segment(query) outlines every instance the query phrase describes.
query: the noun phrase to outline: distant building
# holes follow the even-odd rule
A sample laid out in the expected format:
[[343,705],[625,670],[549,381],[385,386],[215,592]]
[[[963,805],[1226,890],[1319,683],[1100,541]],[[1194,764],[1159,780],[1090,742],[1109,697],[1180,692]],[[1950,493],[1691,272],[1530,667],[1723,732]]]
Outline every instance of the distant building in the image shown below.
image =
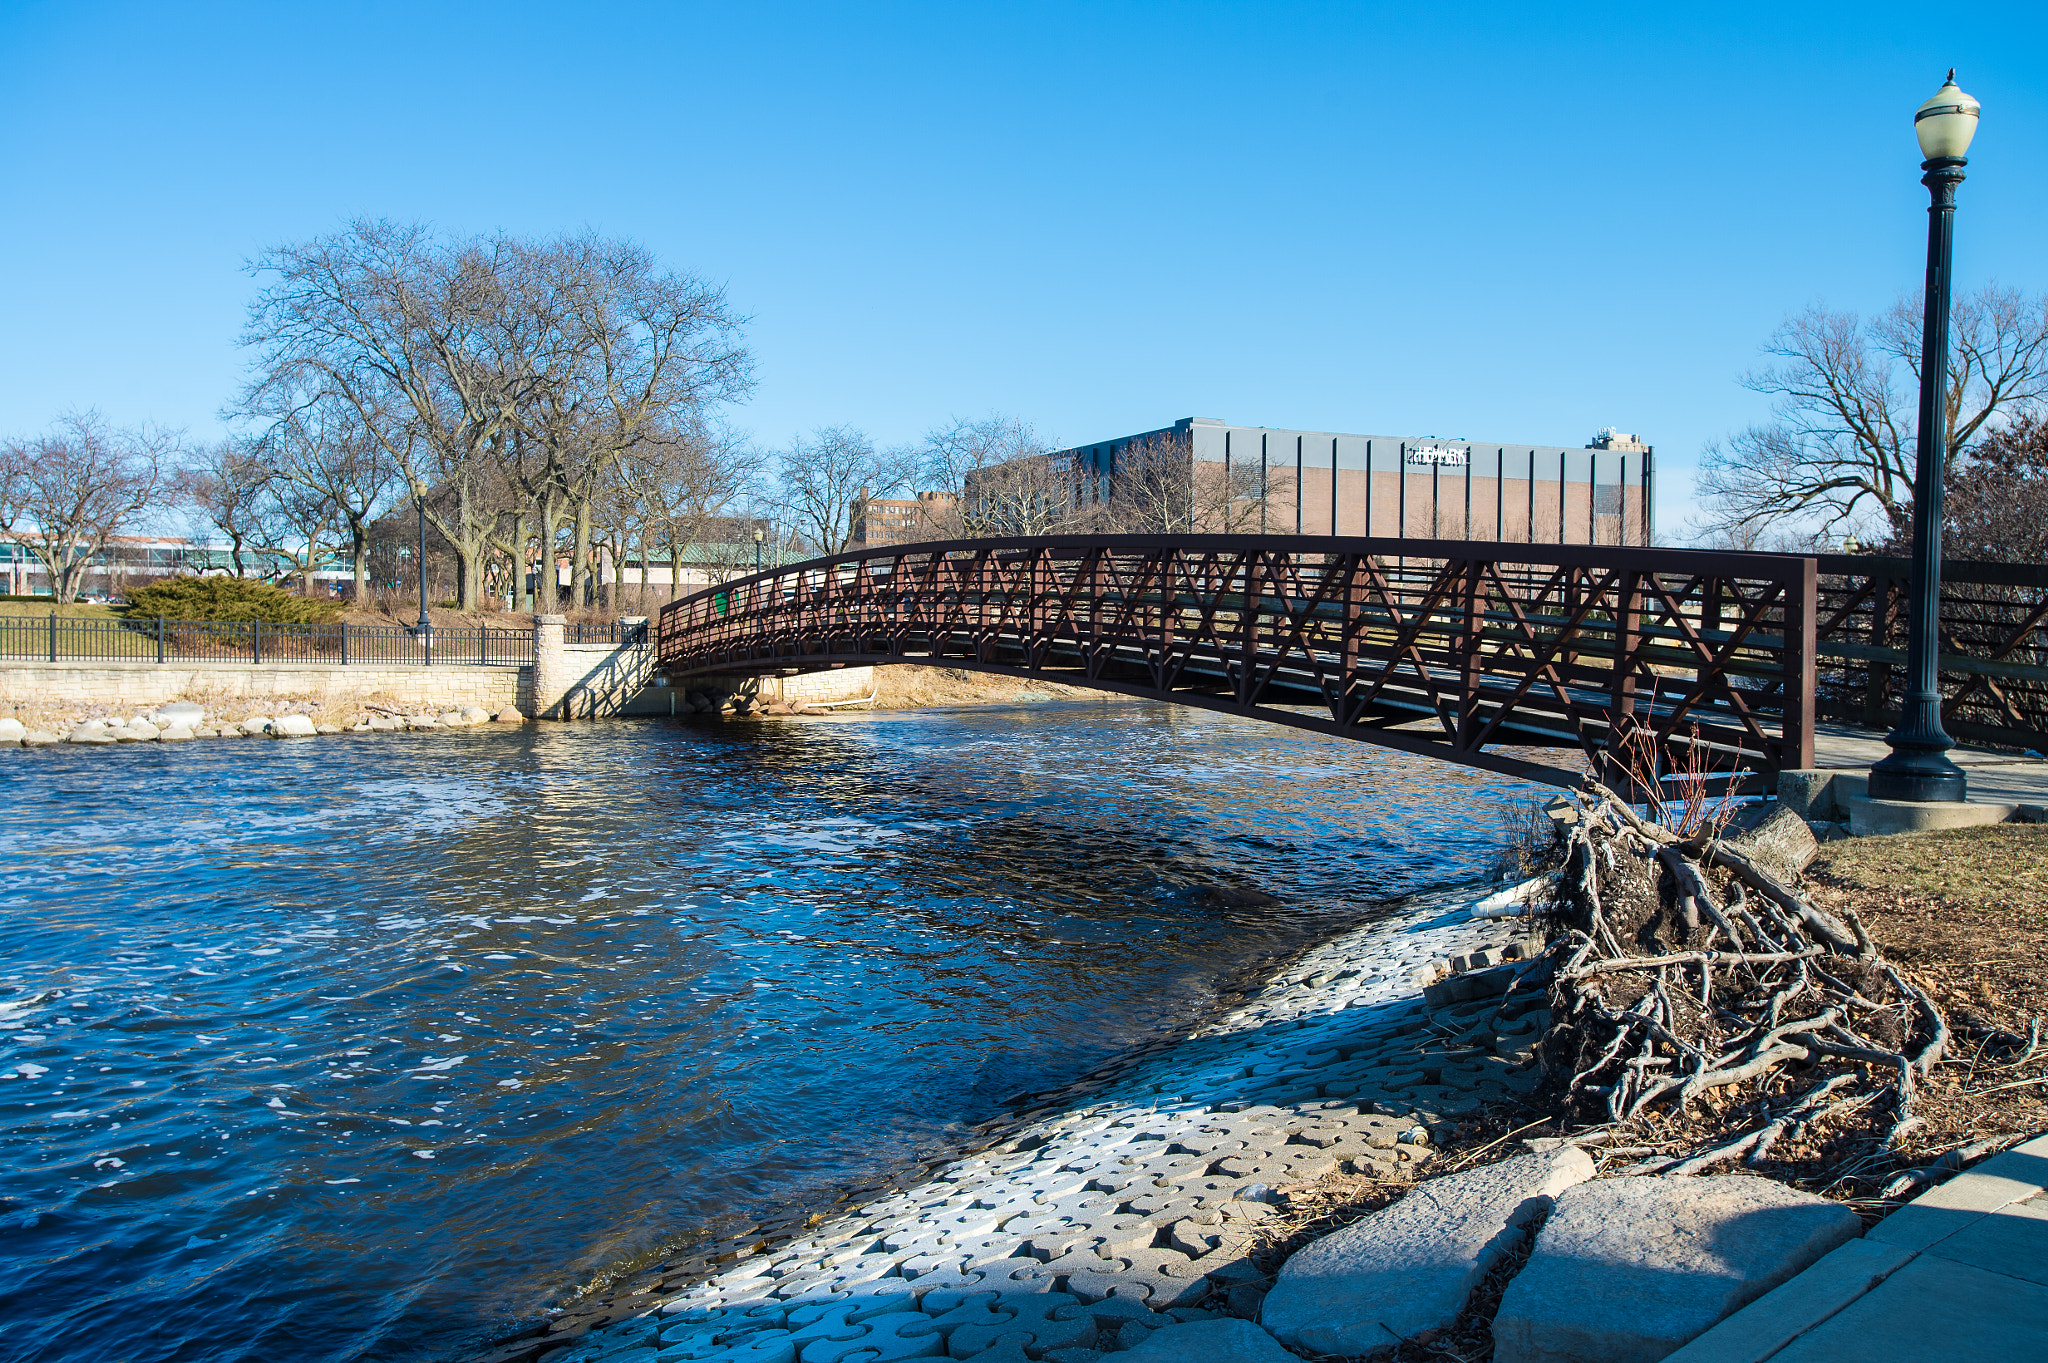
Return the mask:
[[[181,574],[225,573],[231,571],[228,551],[178,537],[113,535],[85,568],[80,588],[86,595],[119,596],[131,584]],[[46,566],[30,546],[38,541],[32,533],[16,532],[0,535],[0,581],[9,595],[49,595],[53,589]],[[245,570],[254,573],[278,567],[254,551],[244,551]]]
[[1185,418],[1165,428],[1069,448],[1050,457],[1071,467],[1073,494],[1085,503],[1115,496],[1119,461],[1136,453],[1150,460],[1163,448],[1228,486],[1242,506],[1229,517],[1241,532],[1589,544],[1647,544],[1654,541],[1654,450],[1647,444],[1607,427],[1585,448],[1522,445],[1416,436],[1400,437],[1238,426],[1211,418]]
[[869,497],[865,492],[852,503],[851,549],[857,550],[956,537],[957,531],[951,527],[954,498],[941,492],[925,491],[912,498],[897,499]]

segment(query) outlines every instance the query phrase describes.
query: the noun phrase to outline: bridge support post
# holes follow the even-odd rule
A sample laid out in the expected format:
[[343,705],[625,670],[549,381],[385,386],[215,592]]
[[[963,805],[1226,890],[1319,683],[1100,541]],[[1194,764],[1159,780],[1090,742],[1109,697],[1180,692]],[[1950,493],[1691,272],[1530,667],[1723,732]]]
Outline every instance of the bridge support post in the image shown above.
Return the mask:
[[549,614],[533,616],[532,711],[535,719],[566,719],[563,706],[569,690],[574,683],[565,648],[565,616]]

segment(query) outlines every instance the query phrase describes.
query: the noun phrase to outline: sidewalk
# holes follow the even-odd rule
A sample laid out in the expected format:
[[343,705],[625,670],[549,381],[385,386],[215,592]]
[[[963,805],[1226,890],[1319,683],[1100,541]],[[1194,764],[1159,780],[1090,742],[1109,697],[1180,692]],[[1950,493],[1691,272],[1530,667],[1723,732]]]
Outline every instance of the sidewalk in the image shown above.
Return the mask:
[[2048,1137],[2042,1135],[1960,1174],[1889,1216],[1863,1238],[1844,1245],[1668,1357],[1666,1363],[1997,1363],[2048,1359]]
[[[2048,804],[2048,760],[1960,745],[1947,754],[1967,774],[1969,798],[1973,801],[2010,804]],[[1824,723],[1815,730],[1815,765],[1817,769],[1862,772],[1890,753],[1882,732]]]

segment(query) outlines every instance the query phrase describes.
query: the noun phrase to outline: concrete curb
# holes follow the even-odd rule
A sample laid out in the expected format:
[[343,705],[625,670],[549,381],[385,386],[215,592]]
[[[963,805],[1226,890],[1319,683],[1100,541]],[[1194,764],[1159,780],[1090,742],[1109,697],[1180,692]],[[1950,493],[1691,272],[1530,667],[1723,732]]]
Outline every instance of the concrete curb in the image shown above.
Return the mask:
[[1933,1363],[1937,1360],[2038,1358],[2048,1356],[2048,1160],[2048,1136],[2040,1136],[1968,1170],[1895,1212],[1861,1240],[1851,1241],[1668,1356],[1665,1363]]

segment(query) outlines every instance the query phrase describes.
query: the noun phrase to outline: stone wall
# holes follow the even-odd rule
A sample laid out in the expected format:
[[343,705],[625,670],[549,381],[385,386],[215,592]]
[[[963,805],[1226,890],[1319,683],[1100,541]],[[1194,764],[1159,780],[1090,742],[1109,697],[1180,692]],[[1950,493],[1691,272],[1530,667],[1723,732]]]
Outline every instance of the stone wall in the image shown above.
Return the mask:
[[802,705],[865,699],[875,694],[875,670],[871,665],[799,674],[766,680],[779,684],[776,693],[779,699],[794,705]]
[[[417,666],[299,663],[158,663],[146,661],[0,661],[0,704],[32,704],[57,709],[94,706],[139,710],[182,698],[221,701],[308,700],[318,702],[381,694],[397,704],[440,707],[476,704],[494,713],[511,705],[535,719],[572,719],[673,713],[674,700],[666,688],[653,685],[653,650],[648,644],[567,644],[563,616],[535,616],[534,658],[527,666]],[[866,699],[875,689],[873,667],[850,667],[788,676],[729,675],[680,679],[681,690],[702,689],[716,680],[730,690],[797,705]]]
[[317,702],[380,694],[399,704],[429,707],[477,705],[494,713],[512,705],[529,714],[531,667],[458,665],[432,666],[386,666],[357,664],[200,662],[159,664],[151,661],[9,661],[0,664],[0,705],[26,704],[58,709],[96,706],[126,709],[150,707],[174,700],[201,697],[216,700],[307,700]]

